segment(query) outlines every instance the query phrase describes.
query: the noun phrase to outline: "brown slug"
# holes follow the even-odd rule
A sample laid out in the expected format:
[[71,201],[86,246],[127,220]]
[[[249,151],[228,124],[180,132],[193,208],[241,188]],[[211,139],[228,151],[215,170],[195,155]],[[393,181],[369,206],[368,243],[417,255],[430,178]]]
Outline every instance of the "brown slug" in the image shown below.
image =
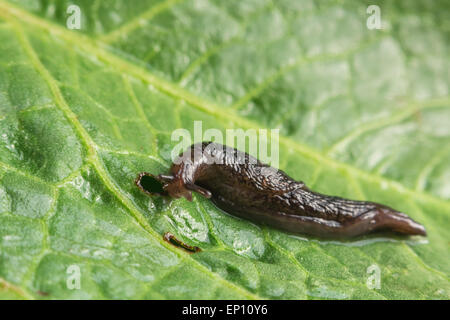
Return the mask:
[[184,197],[192,202],[192,190],[207,198],[211,198],[216,205],[227,213],[290,232],[330,238],[347,238],[366,234],[376,231],[389,231],[406,235],[426,235],[425,228],[404,214],[384,205],[372,202],[349,200],[333,196],[324,195],[311,191],[303,182],[294,180],[282,171],[271,167],[244,152],[227,146],[211,142],[196,143],[174,160],[171,169],[171,175],[161,175],[155,176],[142,172],[136,180],[136,184],[144,191],[150,194],[142,185],[141,181],[144,176],[150,176],[164,184],[157,194],[166,195],[176,198]]

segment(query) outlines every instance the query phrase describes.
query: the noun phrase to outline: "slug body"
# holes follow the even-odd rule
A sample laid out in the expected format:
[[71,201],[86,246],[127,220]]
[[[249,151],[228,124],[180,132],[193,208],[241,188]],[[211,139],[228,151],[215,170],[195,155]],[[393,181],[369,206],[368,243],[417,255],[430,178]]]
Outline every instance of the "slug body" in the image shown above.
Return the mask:
[[164,191],[170,196],[176,198],[184,197],[192,201],[192,190],[211,199],[216,205],[227,213],[290,232],[330,238],[346,238],[366,234],[374,231],[385,230],[407,235],[426,235],[425,228],[404,214],[386,206],[371,202],[349,200],[337,197],[324,195],[309,190],[303,182],[295,181],[282,171],[262,163],[246,153],[223,145],[210,142],[204,142],[193,145],[176,159],[171,168],[172,175],[160,175],[156,177],[163,185]]

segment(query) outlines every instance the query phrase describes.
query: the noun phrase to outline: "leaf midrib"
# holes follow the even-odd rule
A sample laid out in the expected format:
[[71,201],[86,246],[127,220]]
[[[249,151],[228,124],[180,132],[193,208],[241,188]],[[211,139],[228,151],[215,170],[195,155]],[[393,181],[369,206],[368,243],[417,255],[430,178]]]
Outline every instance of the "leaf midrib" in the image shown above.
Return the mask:
[[0,290],[3,289],[7,290],[16,294],[24,298],[24,299],[33,300],[34,300],[34,297],[25,291],[11,283],[2,278],[0,278]]

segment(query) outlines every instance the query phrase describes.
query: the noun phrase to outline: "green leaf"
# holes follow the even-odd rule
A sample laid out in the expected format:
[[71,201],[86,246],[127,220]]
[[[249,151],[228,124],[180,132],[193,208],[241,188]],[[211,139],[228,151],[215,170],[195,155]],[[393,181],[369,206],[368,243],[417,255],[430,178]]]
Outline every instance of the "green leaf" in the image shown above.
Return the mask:
[[[0,238],[0,298],[51,299],[196,299],[407,299],[449,299],[450,130],[448,1],[379,1],[383,30],[368,30],[366,24],[368,3],[358,1],[231,0],[138,1],[75,1],[81,9],[81,30],[69,30],[66,26],[68,1],[0,1]],[[193,120],[202,120],[204,130],[211,128],[280,128],[280,168],[315,190],[333,195],[382,202],[406,213],[426,226],[428,237],[415,239],[371,238],[348,242],[326,241],[294,236],[224,214],[206,200],[196,196],[193,202],[145,196],[133,183],[138,172],[164,173],[170,166],[171,132],[179,127],[193,131]],[[191,255],[163,240],[163,233],[170,232],[187,244],[200,247],[203,251]],[[372,264],[380,268],[381,288],[370,289],[367,285]],[[73,265],[80,271],[80,289],[69,286]]]

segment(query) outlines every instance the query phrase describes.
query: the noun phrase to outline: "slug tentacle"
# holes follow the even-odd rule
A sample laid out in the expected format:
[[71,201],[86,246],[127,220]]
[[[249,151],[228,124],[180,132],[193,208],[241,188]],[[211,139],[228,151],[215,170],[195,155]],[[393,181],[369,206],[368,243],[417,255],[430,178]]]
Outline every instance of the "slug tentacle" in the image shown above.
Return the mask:
[[172,175],[160,175],[156,177],[163,185],[163,193],[175,198],[185,197],[188,201],[192,201],[192,190],[212,200],[218,207],[227,212],[252,221],[266,224],[286,231],[324,237],[346,238],[365,234],[375,231],[385,230],[407,235],[426,235],[425,228],[404,214],[384,205],[371,202],[351,200],[321,194],[310,190],[303,182],[294,180],[285,173],[260,162],[248,154],[226,146],[210,142],[204,142],[193,145],[177,158],[171,168]]
[[192,191],[194,191],[200,194],[206,198],[211,198],[212,195],[210,191],[197,185],[192,183],[188,183],[187,185],[186,183],[186,188]]

